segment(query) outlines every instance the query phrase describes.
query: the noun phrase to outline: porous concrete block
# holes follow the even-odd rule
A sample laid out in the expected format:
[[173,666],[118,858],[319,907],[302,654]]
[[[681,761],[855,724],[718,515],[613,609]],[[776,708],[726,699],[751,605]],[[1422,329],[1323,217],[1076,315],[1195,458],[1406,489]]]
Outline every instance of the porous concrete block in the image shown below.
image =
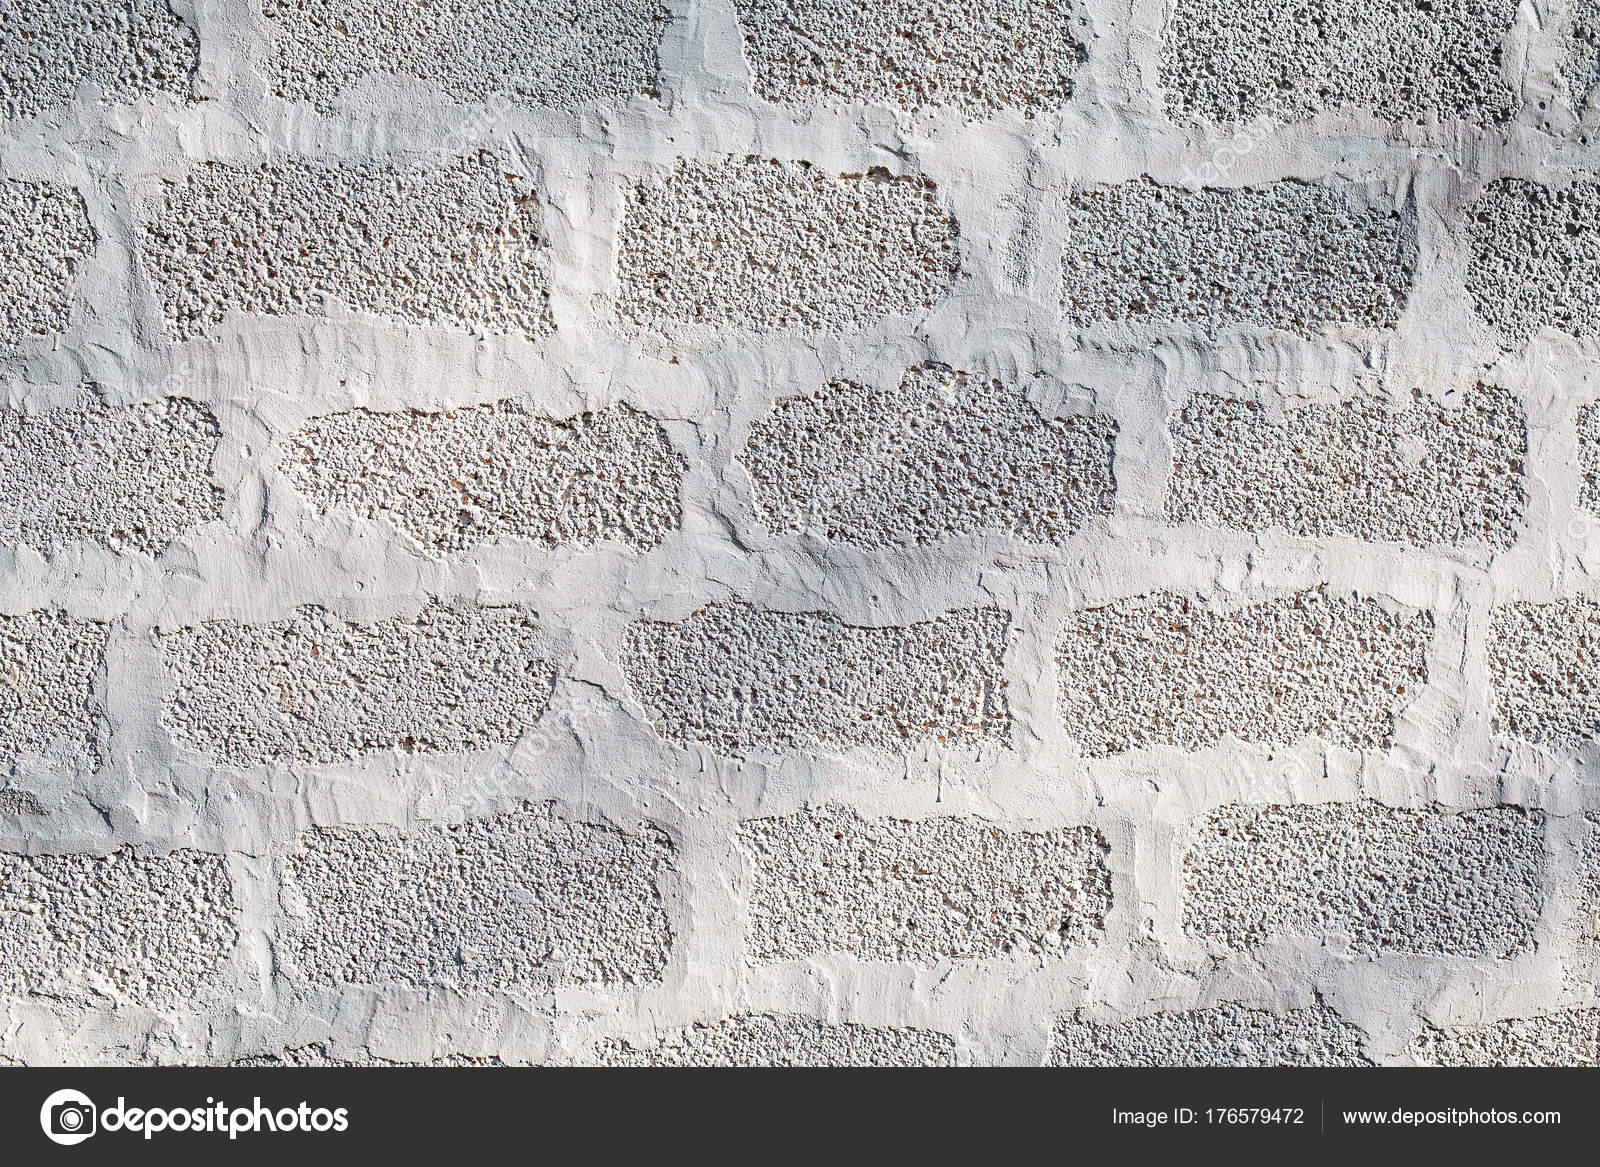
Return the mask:
[[719,753],[863,748],[898,755],[927,740],[964,748],[1009,741],[1011,722],[1001,667],[1010,617],[997,609],[959,610],[906,626],[860,627],[819,612],[799,613],[763,610],[739,603],[711,604],[679,622],[643,620],[627,626],[622,667],[638,700],[654,712],[657,732],[672,742],[703,743]]
[[189,1007],[220,980],[221,968],[238,939],[232,884],[220,856],[185,850],[156,856],[125,849],[106,856],[36,856],[0,853],[0,995],[74,1001],[106,997],[117,1003],[166,1008]]
[[1063,1019],[1052,1032],[1048,1062],[1052,1066],[1109,1067],[1203,1067],[1360,1066],[1373,1064],[1366,1055],[1360,1031],[1322,1005],[1279,1012],[1228,1004],[1216,1007],[1182,1012],[1162,1012],[1123,1021],[1096,1023],[1078,1019]]
[[893,0],[866,5],[856,0],[734,0],[755,92],[766,101],[800,109],[819,104],[884,103],[912,111],[948,106],[978,118],[1009,107],[1030,116],[1059,109],[1073,93],[1073,75],[1086,57],[1086,22],[1074,0]]
[[1110,515],[1114,493],[1112,462],[1115,422],[1101,417],[1043,418],[1024,395],[996,381],[936,365],[910,369],[896,389],[886,391],[840,379],[817,393],[780,400],[770,415],[754,423],[740,460],[752,477],[759,517],[773,534],[806,534],[871,548],[930,543],[959,535],[988,530],[1040,544],[1060,543],[1093,517]]
[[591,545],[610,539],[643,551],[653,547],[681,521],[679,492],[687,461],[670,447],[664,429],[649,416],[622,405],[560,421],[540,417],[512,400],[436,413],[409,411],[386,413],[359,409],[312,419],[291,443],[282,467],[293,484],[319,511],[346,510],[367,519],[386,519],[434,553],[460,552],[498,538],[526,538],[550,547],[566,544]]
[[[1405,1061],[1423,1031],[1600,1006],[1600,806],[1585,768],[1600,751],[1600,590],[1577,583],[1600,512],[1600,161],[1599,0],[0,0],[0,897],[8,852],[101,854],[155,889],[126,909],[68,868],[18,911],[0,898],[0,1062],[907,1065],[983,1062],[1330,1064]],[[1224,803],[1371,798],[1426,811],[1307,809],[1306,826],[1191,838],[1191,822]],[[152,842],[213,852],[234,885],[142,875]],[[1227,855],[1202,878],[1179,871],[1186,852]],[[53,910],[79,931],[36,934]]]
[[1419,1061],[1430,1065],[1454,1067],[1600,1067],[1600,1009],[1577,1009],[1530,1018],[1516,1018],[1489,1024],[1447,1030],[1429,1029],[1415,1039],[1412,1048]]
[[1589,993],[1600,993],[1600,812],[1591,812],[1585,815],[1585,829],[1580,852],[1580,860],[1573,903],[1576,942],[1574,979],[1587,984]]
[[738,838],[752,871],[747,938],[749,957],[759,962],[801,959],[832,953],[848,954],[862,961],[928,963],[944,960],[978,960],[1015,952],[1052,955],[1099,942],[1111,901],[1107,842],[1090,826],[1038,832],[1007,830],[980,819],[945,817],[917,822],[891,818],[865,819],[844,807],[824,806],[781,817],[752,820],[742,824]]
[[22,760],[42,760],[52,766],[68,769],[91,768],[99,763],[98,729],[102,720],[102,705],[95,692],[96,680],[102,669],[108,629],[102,622],[73,620],[61,612],[39,611],[21,615],[0,615],[0,772],[10,771]]
[[451,99],[469,104],[500,96],[527,105],[567,108],[591,104],[617,106],[633,95],[655,93],[658,43],[671,15],[658,0],[434,0],[397,6],[391,0],[264,0],[261,10],[272,26],[269,65],[275,94],[331,112],[342,92],[360,81],[417,80],[434,83]]
[[1544,813],[1511,805],[1456,812],[1440,808],[1404,809],[1364,801],[1260,807],[1227,804],[1192,824],[1182,864],[1184,931],[1213,949],[1251,951],[1275,938],[1304,938],[1330,943],[1342,941],[1354,956],[1394,953],[1506,959],[1528,949],[1543,905],[1546,858]]
[[1113,186],[1082,188],[1069,197],[1066,247],[1063,259],[1062,305],[1067,323],[1080,329],[1113,322],[1198,328],[1210,336],[1236,328],[1278,329],[1309,337],[1331,328],[1394,329],[1412,288],[1417,254],[1415,211],[1365,205],[1340,186],[1291,180],[1257,188],[1188,190],[1142,178]]
[[1275,418],[1256,403],[1197,393],[1168,423],[1174,453],[1165,506],[1169,523],[1194,522],[1253,531],[1280,529],[1302,537],[1342,536],[1419,545],[1477,543],[1499,551],[1514,543],[1525,500],[1522,486],[1528,442],[1524,410],[1508,392],[1480,385],[1449,406],[1416,394],[1410,408],[1392,411],[1373,398],[1360,397],[1334,406],[1307,405]]
[[1578,497],[1578,506],[1595,513],[1600,513],[1600,405],[1590,405],[1581,409],[1578,416],[1577,432],[1578,440],[1578,466],[1581,476]]
[[1570,39],[1561,63],[1563,76],[1567,84],[1569,98],[1575,108],[1581,110],[1600,79],[1600,0],[1572,0]]
[[175,15],[167,0],[21,0],[0,6],[0,114],[8,118],[30,117],[71,103],[81,86],[88,85],[103,102],[125,103],[153,94],[189,95],[198,62],[198,40],[192,28]]
[[1310,735],[1350,749],[1389,747],[1396,711],[1421,693],[1433,623],[1431,613],[1395,614],[1370,597],[1332,595],[1321,588],[1220,612],[1184,596],[1162,591],[1080,611],[1068,621],[1057,643],[1060,710],[1065,726],[1088,756],[1105,757],[1148,746],[1169,745],[1192,751],[1214,746],[1229,735],[1241,741],[1288,744]]
[[374,828],[308,831],[285,863],[284,900],[288,916],[279,938],[290,976],[316,985],[448,986],[462,991],[545,990],[562,983],[620,984],[658,980],[670,953],[673,934],[664,904],[661,882],[676,861],[672,841],[652,827],[631,831],[560,817],[549,805],[527,805],[500,816],[399,834]]
[[1581,181],[1560,188],[1520,179],[1503,179],[1489,185],[1470,209],[1467,223],[1469,253],[1466,284],[1479,316],[1498,331],[1503,342],[1513,346],[1525,345],[1540,329],[1550,328],[1581,339],[1593,335],[1600,324],[1600,184]]
[[1430,116],[1482,125],[1502,121],[1515,109],[1514,96],[1502,74],[1506,38],[1516,17],[1519,0],[1322,0],[1310,6],[1286,4],[1279,0],[1178,0],[1162,33],[1159,79],[1172,117],[1230,123],[1262,118],[1295,123],[1335,109],[1357,108],[1392,121]]
[[312,1042],[304,1045],[240,1057],[229,1062],[230,1066],[265,1068],[362,1067],[422,1066],[433,1067],[498,1067],[507,1064],[497,1056],[479,1056],[460,1054],[447,1054],[421,1061],[401,1061],[380,1057],[364,1051],[341,1055],[334,1052],[326,1042]]
[[84,258],[93,250],[97,239],[88,219],[86,205],[76,190],[53,183],[0,179],[0,268],[7,276],[0,288],[0,343],[13,344],[25,337],[63,331],[67,326],[75,276]]
[[23,816],[42,816],[49,812],[35,794],[28,791],[17,789],[0,789],[0,815]]
[[548,305],[548,267],[536,191],[491,153],[483,152],[436,167],[366,163],[330,167],[286,160],[251,167],[206,162],[181,180],[168,180],[139,232],[139,251],[156,289],[171,339],[182,340],[214,330],[230,314],[277,316],[322,313],[324,298],[340,301],[350,309],[414,325],[441,325],[539,340],[553,330]]
[[599,1045],[599,1058],[603,1065],[641,1067],[791,1067],[950,1066],[955,1062],[955,1042],[948,1034],[906,1026],[876,1027],[852,1023],[832,1024],[797,1015],[744,1014],[709,1023],[698,1023],[642,1049],[626,1041],[609,1040]]
[[1600,733],[1600,602],[1584,597],[1572,597],[1549,603],[1512,602],[1496,609],[1491,619],[1489,665],[1495,700],[1494,728],[1498,733],[1555,748],[1570,748]]
[[553,689],[555,670],[536,619],[521,608],[477,608],[432,601],[418,614],[364,624],[344,621],[322,607],[305,606],[285,621],[254,625],[225,620],[160,633],[157,642],[168,677],[161,722],[179,745],[227,765],[335,763],[385,751],[413,754],[462,753],[512,742],[543,713]]
[[221,431],[207,408],[183,397],[116,407],[91,398],[80,405],[31,413],[0,411],[0,544],[31,547],[48,556],[79,541],[114,549],[157,554],[195,526],[220,518],[223,492],[210,478],[211,463]]
[[715,163],[683,161],[663,176],[647,178],[628,190],[618,249],[618,317],[626,324],[670,335],[692,325],[733,326],[760,334],[790,330],[849,332],[874,320],[922,311],[940,298],[957,273],[956,222],[942,207],[934,183],[918,176],[895,177],[879,167],[862,174],[831,174],[809,163],[751,157]]
[[1494,685],[1494,731],[1555,748],[1570,748],[1600,733],[1600,603],[1576,595],[1550,604],[1511,603],[1495,609],[1490,625],[1490,677]]

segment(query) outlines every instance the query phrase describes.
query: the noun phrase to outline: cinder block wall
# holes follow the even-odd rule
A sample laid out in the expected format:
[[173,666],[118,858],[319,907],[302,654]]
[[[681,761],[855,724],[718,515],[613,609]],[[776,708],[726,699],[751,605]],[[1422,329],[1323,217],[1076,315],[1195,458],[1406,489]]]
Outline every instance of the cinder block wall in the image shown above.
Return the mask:
[[31,0],[0,12],[0,1059],[25,1063],[1595,1064],[1600,943],[1600,7],[1589,0],[1322,1],[1111,0]]

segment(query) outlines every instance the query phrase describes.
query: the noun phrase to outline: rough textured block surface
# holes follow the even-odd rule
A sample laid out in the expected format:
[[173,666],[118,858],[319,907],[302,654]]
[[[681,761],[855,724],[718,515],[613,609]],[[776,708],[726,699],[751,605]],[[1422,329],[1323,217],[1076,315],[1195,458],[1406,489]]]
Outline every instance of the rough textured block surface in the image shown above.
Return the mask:
[[1600,1010],[1590,1008],[1525,1019],[1520,1018],[1446,1031],[1430,1030],[1417,1038],[1413,1047],[1419,1061],[1429,1065],[1465,1067],[1600,1067]]
[[1166,501],[1167,520],[1258,530],[1277,528],[1306,538],[1336,535],[1421,545],[1475,541],[1500,550],[1513,544],[1524,503],[1523,478],[1528,435],[1522,407],[1505,391],[1479,386],[1459,402],[1444,406],[1419,395],[1411,408],[1393,412],[1378,401],[1362,397],[1333,406],[1307,406],[1275,418],[1257,404],[1204,394],[1192,398],[1168,423],[1175,456]]
[[30,792],[16,789],[2,789],[0,793],[0,814],[18,816],[41,816],[47,813],[46,809],[36,796]]
[[1600,994],[1600,811],[1585,814],[1586,826],[1581,848],[1575,900],[1576,965],[1572,979],[1585,986],[1590,994]]
[[871,1027],[853,1023],[832,1024],[794,1015],[739,1015],[712,1023],[695,1025],[642,1049],[624,1041],[607,1041],[599,1049],[601,1063],[612,1066],[767,1067],[949,1066],[955,1063],[954,1039],[942,1033],[912,1027]]
[[657,45],[670,16],[659,0],[557,0],[531,4],[521,0],[434,0],[398,6],[390,0],[263,0],[263,13],[273,24],[271,66],[276,94],[330,111],[343,90],[363,79],[416,79],[431,82],[456,101],[477,103],[497,94],[533,106],[569,107],[596,102],[614,106],[632,95],[654,93]]
[[522,609],[454,607],[434,602],[417,614],[366,624],[346,622],[325,609],[303,606],[291,620],[257,625],[220,621],[161,634],[158,647],[169,677],[161,720],[177,743],[223,764],[333,763],[383,751],[438,753],[471,751],[514,741],[544,711],[552,690],[555,668],[543,658],[544,641],[534,617]]
[[498,538],[526,538],[551,546],[616,540],[643,551],[655,546],[680,520],[679,492],[686,462],[672,450],[661,427],[646,415],[622,405],[563,421],[546,420],[511,400],[439,413],[351,411],[313,419],[291,444],[283,466],[291,481],[321,511],[344,509],[368,519],[386,519],[434,553],[461,551]]
[[747,941],[749,956],[758,962],[799,959],[830,953],[846,953],[863,961],[927,962],[989,958],[1012,952],[1052,954],[1099,941],[1111,900],[1107,843],[1088,826],[1041,832],[1009,831],[979,819],[937,818],[919,822],[891,819],[866,820],[846,809],[830,806],[743,823],[738,840],[753,869]]
[[[154,891],[159,936],[73,875],[0,921],[0,1063],[523,1064],[1413,1063],[1415,1038],[1600,1006],[1600,641],[1600,363],[1600,0],[0,0],[0,855],[186,847],[221,856],[234,892]],[[76,904],[73,941],[4,941]],[[1276,800],[1292,806],[1221,834],[1216,807]],[[168,976],[217,917],[210,974]]]
[[1510,805],[1455,813],[1435,807],[1416,811],[1362,802],[1259,807],[1227,805],[1193,824],[1183,863],[1185,931],[1213,948],[1248,951],[1274,938],[1302,938],[1347,944],[1351,954],[1412,953],[1444,956],[1508,958],[1528,948],[1542,907],[1545,860],[1544,814]]
[[919,177],[893,177],[877,167],[865,174],[831,175],[810,163],[751,158],[711,164],[683,161],[662,178],[645,180],[629,191],[618,247],[619,317],[628,324],[670,334],[687,325],[726,325],[761,332],[791,329],[851,332],[874,319],[920,311],[939,298],[957,273],[956,222],[941,206],[933,182]]
[[313,1042],[272,1052],[247,1055],[229,1062],[230,1066],[270,1068],[427,1066],[432,1067],[496,1067],[508,1064],[496,1056],[480,1057],[462,1054],[448,1054],[422,1061],[398,1061],[362,1052],[342,1056],[334,1053],[326,1042]]
[[1556,748],[1572,747],[1600,733],[1600,603],[1580,596],[1545,604],[1515,602],[1496,609],[1491,622],[1489,663],[1495,698],[1495,730],[1500,733]]
[[79,406],[29,413],[0,411],[0,544],[30,546],[46,556],[82,540],[117,550],[158,553],[194,526],[220,518],[223,493],[210,479],[211,461],[220,435],[217,423],[205,407],[184,398],[171,398],[158,402],[113,407],[92,399]]
[[278,316],[321,313],[325,297],[351,309],[411,324],[439,324],[537,339],[550,332],[547,267],[536,193],[491,154],[483,153],[436,167],[374,165],[320,166],[291,160],[248,167],[209,163],[197,167],[186,180],[165,182],[163,195],[140,231],[140,251],[175,340],[211,331],[231,314]]
[[1600,78],[1600,0],[1573,0],[1571,12],[1572,23],[1567,51],[1562,61],[1562,72],[1568,86],[1569,97],[1575,107],[1581,110]]
[[70,103],[84,84],[105,102],[129,102],[154,93],[189,94],[198,60],[198,42],[192,28],[174,15],[167,0],[18,0],[0,7],[0,114],[8,118],[28,117]]
[[1578,467],[1582,479],[1579,487],[1578,504],[1591,512],[1600,513],[1600,405],[1589,405],[1580,410],[1578,422]]
[[30,856],[0,853],[0,996],[30,996],[71,1001],[104,996],[120,1003],[170,1008],[191,1006],[214,980],[237,939],[232,886],[221,857],[188,850],[154,856],[123,850],[107,856]]
[[1333,186],[1289,180],[1261,188],[1187,190],[1140,179],[1114,186],[1081,188],[1070,197],[1061,301],[1068,324],[1081,328],[1111,322],[1196,326],[1211,335],[1228,328],[1255,327],[1312,336],[1327,328],[1393,329],[1410,294],[1416,263],[1415,213],[1360,205],[1352,194]]
[[1059,542],[1074,533],[1091,517],[1109,515],[1113,502],[1112,449],[1116,423],[1100,417],[1043,418],[1024,396],[995,381],[934,365],[910,370],[896,390],[882,390],[839,380],[818,393],[780,400],[771,415],[755,423],[740,459],[752,477],[759,516],[773,534],[806,534],[873,548],[924,543],[987,529],[1037,543]]
[[616,983],[655,980],[664,968],[673,938],[659,882],[675,860],[671,840],[650,827],[634,832],[558,817],[550,806],[527,806],[510,814],[411,833],[344,829],[309,832],[286,862],[284,898],[291,918],[280,941],[294,976],[316,984],[443,985],[466,991],[545,989],[557,983]]
[[1130,1066],[1171,1067],[1240,1066],[1370,1066],[1359,1031],[1326,1007],[1299,1008],[1280,1013],[1230,1004],[1208,1009],[1153,1015],[1103,1024],[1071,1019],[1060,1022],[1052,1033],[1048,1064],[1055,1066],[1111,1067]]
[[69,619],[64,613],[40,611],[16,616],[0,615],[0,771],[12,768],[22,758],[41,759],[60,768],[93,767],[99,760],[96,729],[101,719],[101,705],[93,690],[103,661],[107,635],[106,624]]
[[1497,330],[1508,345],[1523,346],[1543,327],[1581,338],[1591,336],[1600,324],[1600,184],[1577,182],[1560,189],[1520,179],[1504,179],[1490,184],[1472,207],[1468,219],[1469,262],[1466,285],[1479,315]]
[[1008,740],[1011,724],[1001,668],[1009,617],[996,609],[953,610],[936,619],[899,627],[853,627],[828,614],[764,611],[739,603],[710,604],[681,622],[639,621],[628,626],[622,666],[639,701],[655,712],[657,732],[672,741],[704,743],[718,752],[863,747],[886,753],[902,753],[921,741],[936,740],[958,748]]
[[1504,120],[1514,109],[1513,95],[1502,75],[1504,43],[1517,11],[1517,0],[1325,0],[1309,5],[1284,4],[1281,0],[1178,0],[1162,36],[1160,77],[1169,110],[1175,118],[1199,117],[1226,124],[1261,117],[1295,122],[1335,108],[1356,107],[1393,121],[1428,114],[1480,124]]
[[1085,22],[1072,0],[895,0],[867,5],[858,0],[734,0],[756,93],[770,102],[801,107],[819,103],[881,102],[912,110],[948,105],[979,116],[1007,107],[1030,114],[1058,110],[1072,93],[1074,72],[1085,57]]
[[96,236],[89,223],[84,202],[76,190],[54,184],[6,179],[0,181],[0,267],[7,275],[0,287],[0,344],[12,344],[25,337],[62,331],[67,325],[75,275],[84,257],[95,248]]
[[1065,726],[1089,756],[1107,756],[1146,746],[1170,745],[1193,751],[1213,746],[1229,735],[1246,742],[1292,743],[1310,734],[1345,748],[1388,748],[1396,712],[1421,692],[1434,620],[1428,612],[1401,616],[1370,598],[1328,595],[1320,588],[1262,603],[1216,612],[1184,596],[1161,592],[1075,613],[1056,644],[1060,707]]

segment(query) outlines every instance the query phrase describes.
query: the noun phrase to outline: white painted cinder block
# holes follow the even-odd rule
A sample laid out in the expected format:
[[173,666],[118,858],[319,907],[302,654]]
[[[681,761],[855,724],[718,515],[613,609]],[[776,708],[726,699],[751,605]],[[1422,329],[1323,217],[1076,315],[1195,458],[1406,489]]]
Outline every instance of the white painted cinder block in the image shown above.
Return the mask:
[[1593,1064],[1600,971],[1600,256],[1600,7],[1591,0],[1329,0],[1314,30],[1277,0],[590,0],[562,5],[505,0],[44,0],[0,7],[0,999],[0,1062],[294,1065],[1202,1065]]

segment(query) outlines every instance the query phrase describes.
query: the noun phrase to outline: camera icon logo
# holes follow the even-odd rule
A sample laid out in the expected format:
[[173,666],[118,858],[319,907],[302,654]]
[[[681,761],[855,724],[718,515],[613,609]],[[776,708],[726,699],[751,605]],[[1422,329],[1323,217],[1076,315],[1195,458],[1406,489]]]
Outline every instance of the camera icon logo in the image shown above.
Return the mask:
[[75,1145],[94,1135],[97,1129],[97,1107],[84,1093],[64,1088],[49,1095],[41,1108],[40,1119],[42,1129],[50,1140],[61,1145]]

